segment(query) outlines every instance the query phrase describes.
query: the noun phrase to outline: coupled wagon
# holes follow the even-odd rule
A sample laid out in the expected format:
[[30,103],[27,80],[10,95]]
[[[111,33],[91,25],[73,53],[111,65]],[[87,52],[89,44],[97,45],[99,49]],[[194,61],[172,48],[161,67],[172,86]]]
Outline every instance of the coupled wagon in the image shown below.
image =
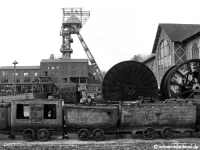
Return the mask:
[[77,133],[80,140],[87,140],[90,138],[90,134],[95,141],[103,140],[105,136],[105,134],[116,132],[118,128],[117,129],[118,117],[118,107],[114,106],[94,106],[74,105],[69,105],[65,104],[63,108],[64,110],[65,130],[68,133],[73,132]]
[[139,103],[127,102],[123,102],[120,106],[120,130],[123,131],[130,131],[134,134],[137,133],[142,134],[144,138],[149,140],[154,138],[155,132],[156,132],[162,136],[162,138],[166,139],[170,139],[174,136],[174,132],[194,132],[196,131],[197,121],[197,107],[195,103]]
[[49,139],[51,135],[62,135],[63,131],[63,121],[62,104],[62,100],[52,99],[36,99],[34,100],[13,100],[11,104],[11,136],[18,135],[23,135],[23,138],[28,141],[33,141],[37,136],[37,139],[41,141],[45,141]]

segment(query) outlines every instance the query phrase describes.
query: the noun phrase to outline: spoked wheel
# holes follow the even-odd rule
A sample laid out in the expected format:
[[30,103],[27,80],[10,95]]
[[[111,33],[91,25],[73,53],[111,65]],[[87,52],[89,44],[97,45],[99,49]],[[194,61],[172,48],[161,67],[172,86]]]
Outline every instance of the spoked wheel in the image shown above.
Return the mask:
[[43,142],[48,140],[50,137],[50,132],[46,129],[41,129],[37,132],[37,136],[38,140]]
[[133,101],[138,100],[139,97],[142,96],[145,98],[149,97],[153,99],[156,99],[158,94],[158,87],[156,78],[153,73],[147,66],[142,63],[141,63],[134,61],[125,61],[117,64],[112,67],[106,74],[103,81],[102,86],[102,93],[104,97],[106,100],[115,101]]
[[150,140],[154,138],[154,135],[153,135],[155,131],[154,130],[154,129],[150,127],[146,127],[148,128],[144,129],[143,134],[144,139]]
[[162,129],[161,134],[162,138],[166,139],[170,139],[173,138],[174,133],[173,129],[169,127],[166,127]]
[[26,141],[30,141],[29,142],[34,140],[35,138],[35,131],[32,129],[26,129],[23,133],[23,137]]
[[90,135],[90,134],[89,130],[85,129],[80,129],[82,130],[79,130],[78,134],[78,138],[83,141],[87,141],[89,139]]
[[101,129],[95,129],[92,134],[92,138],[96,141],[100,141],[104,139],[105,137],[105,132]]
[[165,94],[167,95],[166,98],[181,98],[185,99],[194,98],[194,93],[200,91],[200,59],[192,59],[182,63],[174,69],[169,72],[170,75],[166,78],[167,82],[166,90]]

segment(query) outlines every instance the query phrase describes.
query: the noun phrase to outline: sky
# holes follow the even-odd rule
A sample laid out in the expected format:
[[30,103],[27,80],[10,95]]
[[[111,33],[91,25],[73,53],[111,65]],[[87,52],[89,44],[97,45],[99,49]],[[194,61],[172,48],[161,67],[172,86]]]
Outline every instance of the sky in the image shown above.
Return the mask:
[[[83,27],[80,32],[101,70],[108,70],[116,64],[122,61],[130,60],[134,55],[139,54],[147,55],[151,54],[156,34],[157,28],[159,23],[170,23],[193,24],[200,24],[199,10],[200,2],[199,0],[191,0],[189,1],[183,0],[105,0],[0,0],[0,66],[12,66],[15,59],[18,63],[18,66],[39,66],[42,59],[49,59],[50,54],[53,54],[58,57],[62,55],[60,49],[62,42],[62,37],[59,35],[61,27],[63,15],[62,8],[80,7],[86,11],[90,11],[90,18]],[[73,50],[71,57],[73,59],[87,59],[87,55],[85,53],[83,48],[76,35],[71,35],[74,41],[71,45]]]

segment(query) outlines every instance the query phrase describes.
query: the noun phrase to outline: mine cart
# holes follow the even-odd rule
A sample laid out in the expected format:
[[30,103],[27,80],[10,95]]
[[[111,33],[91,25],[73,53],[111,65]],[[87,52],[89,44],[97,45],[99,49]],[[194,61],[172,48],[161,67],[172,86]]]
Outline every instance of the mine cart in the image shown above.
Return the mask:
[[4,101],[0,102],[0,133],[5,134],[9,134],[9,138],[14,139],[15,137],[15,136],[10,134],[11,124],[11,103],[9,102],[2,102]]
[[73,105],[65,104],[64,107],[66,132],[78,132],[78,136],[80,140],[88,140],[91,134],[93,139],[97,141],[103,140],[106,134],[117,131],[118,112],[118,108],[114,106],[89,106]]
[[158,132],[163,138],[168,139],[172,138],[174,132],[182,132],[180,133],[187,131],[191,132],[195,131],[196,121],[196,104],[192,103],[143,103],[127,102],[123,102],[120,106],[120,131],[132,131],[132,133],[142,133],[143,137],[146,139],[151,139],[155,138],[153,133]]
[[11,131],[12,135],[22,135],[23,133],[23,138],[28,141],[33,141],[37,136],[37,139],[41,141],[45,141],[49,139],[51,135],[62,135],[63,131],[63,123],[62,104],[62,100],[50,99],[52,100],[46,99],[35,99],[33,100],[14,100],[12,101],[11,112]]

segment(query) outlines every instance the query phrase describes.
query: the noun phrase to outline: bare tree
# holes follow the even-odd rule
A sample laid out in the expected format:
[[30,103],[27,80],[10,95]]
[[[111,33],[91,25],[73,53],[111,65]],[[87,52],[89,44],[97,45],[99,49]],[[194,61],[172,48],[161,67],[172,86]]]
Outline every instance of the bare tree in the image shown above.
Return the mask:
[[132,60],[140,62],[142,62],[146,60],[152,56],[152,54],[149,55],[137,54],[135,55],[130,59]]
[[102,70],[101,73],[103,78],[104,78],[107,72],[108,71]]

